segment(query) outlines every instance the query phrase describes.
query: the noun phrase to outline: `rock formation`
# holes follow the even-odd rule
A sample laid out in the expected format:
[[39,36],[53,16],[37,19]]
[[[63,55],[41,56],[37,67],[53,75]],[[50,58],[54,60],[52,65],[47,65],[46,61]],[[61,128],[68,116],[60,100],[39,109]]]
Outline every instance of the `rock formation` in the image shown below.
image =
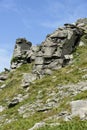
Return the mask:
[[64,27],[59,28],[51,34],[48,34],[44,42],[42,42],[40,46],[32,46],[32,43],[23,38],[20,38],[16,40],[16,43],[14,51],[13,56],[11,63],[11,69],[15,69],[19,67],[21,65],[26,63],[30,63],[34,61],[34,63],[33,72],[42,75],[47,74],[51,74],[51,71],[54,70],[58,69],[64,66],[70,62],[73,58],[72,52],[73,52],[78,44],[82,44],[84,43],[80,41],[81,36],[83,35],[85,23],[87,21],[83,20],[83,24],[81,19],[76,22],[76,24],[64,24]]
[[51,34],[47,35],[47,36],[44,42],[43,41],[40,47],[38,52],[37,53],[35,60],[35,68],[37,72],[38,70],[41,74],[42,72],[44,73],[48,73],[48,69],[52,70],[56,70],[56,69],[60,68],[68,63],[69,63],[70,59],[71,61],[73,57],[72,54],[73,50],[74,51],[80,40],[81,35],[82,37],[83,32],[84,31],[80,29],[76,26],[72,24],[65,24],[65,26],[61,28],[59,28],[54,32]]
[[16,40],[16,42],[13,55],[11,62],[11,69],[15,69],[22,65],[23,64],[27,63],[31,63],[35,58],[35,52],[37,51],[38,47],[33,46],[32,48],[32,43],[28,41],[24,38],[20,38]]
[[51,75],[53,70],[57,70],[62,67],[70,63],[72,63],[73,59],[73,53],[78,45],[80,46],[84,45],[84,42],[82,40],[85,35],[85,38],[87,33],[86,31],[87,26],[86,28],[87,19],[80,19],[74,24],[67,24],[69,23],[64,24],[64,26],[59,28],[51,34],[48,34],[46,37],[45,41],[44,41],[38,46],[32,46],[32,43],[28,41],[24,38],[20,38],[16,40],[16,42],[13,55],[11,62],[11,69],[15,69],[19,67],[23,64],[29,63],[28,64],[33,62],[33,66],[32,73],[25,73],[23,77],[22,83],[21,85],[25,88],[28,86],[35,80],[42,77],[47,74],[47,75]]
[[26,63],[27,59],[28,61],[29,62],[30,62],[29,59],[26,58],[26,54],[28,50],[30,50],[32,43],[27,41],[26,39],[20,38],[21,39],[17,39],[16,42],[14,51],[13,56],[11,62],[11,68],[14,69],[20,66],[21,64]]

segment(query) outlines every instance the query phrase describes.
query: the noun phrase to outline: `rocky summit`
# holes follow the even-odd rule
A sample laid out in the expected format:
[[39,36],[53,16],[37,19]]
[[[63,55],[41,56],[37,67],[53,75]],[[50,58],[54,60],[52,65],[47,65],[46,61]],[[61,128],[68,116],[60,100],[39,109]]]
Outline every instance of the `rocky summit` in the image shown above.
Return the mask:
[[72,57],[72,53],[75,49],[77,45],[78,46],[82,41],[80,41],[81,36],[83,35],[84,29],[79,27],[80,26],[79,19],[77,25],[69,24],[65,24],[64,27],[59,28],[51,34],[48,34],[46,37],[45,41],[42,42],[41,45],[34,47],[36,46],[32,46],[32,43],[26,40],[27,39],[20,38],[16,40],[16,43],[14,51],[13,56],[11,63],[11,68],[13,69],[17,68],[21,65],[25,63],[30,63],[34,61],[34,71],[39,71],[40,74],[48,72],[48,68],[50,72],[50,70],[55,70],[62,67],[67,64],[68,64],[71,59],[72,61],[73,55]]
[[35,46],[29,41],[24,38],[18,38],[16,41],[13,54],[11,61],[10,70],[5,68],[4,72],[0,73],[0,130],[79,130],[86,130],[87,126],[87,18],[77,20],[74,24],[67,23],[63,25],[65,26],[57,28],[53,33],[47,35],[45,40],[39,45]]

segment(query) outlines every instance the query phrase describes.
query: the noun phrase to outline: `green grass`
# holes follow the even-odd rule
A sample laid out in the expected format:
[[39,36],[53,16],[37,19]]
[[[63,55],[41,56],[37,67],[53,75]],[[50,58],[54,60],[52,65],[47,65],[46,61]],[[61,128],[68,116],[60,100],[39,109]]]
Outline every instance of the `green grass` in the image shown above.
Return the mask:
[[12,57],[11,62],[12,65],[12,62],[16,62],[21,60],[25,60],[25,57]]
[[76,121],[65,122],[61,124],[58,126],[50,127],[49,125],[42,128],[37,129],[40,130],[87,130],[87,121],[80,121],[74,120]]
[[87,43],[87,35],[86,34],[81,37],[82,43],[83,41],[86,45]]
[[6,88],[3,89],[0,93],[0,104],[3,104],[3,102],[5,99],[9,99],[10,100],[16,95],[22,93],[23,95],[24,91],[23,88],[21,86],[23,73],[26,73],[27,71],[27,73],[31,71],[32,67],[32,64],[28,65],[30,64],[25,64],[23,65],[19,68],[15,70],[17,71],[11,72],[10,71],[9,75],[8,79],[3,83],[6,84]]
[[75,100],[87,99],[87,90],[84,91],[78,94],[74,97],[74,101]]

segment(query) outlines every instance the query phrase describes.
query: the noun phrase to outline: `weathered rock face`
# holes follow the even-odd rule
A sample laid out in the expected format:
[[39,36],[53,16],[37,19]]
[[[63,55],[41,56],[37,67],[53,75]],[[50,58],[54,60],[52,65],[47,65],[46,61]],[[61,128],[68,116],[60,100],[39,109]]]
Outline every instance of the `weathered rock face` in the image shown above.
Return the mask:
[[20,38],[16,40],[16,43],[14,51],[13,56],[11,63],[11,69],[15,69],[22,65],[22,64],[27,63],[31,63],[33,61],[35,62],[32,73],[33,72],[37,74],[37,73],[41,75],[47,74],[51,74],[52,69],[53,70],[56,70],[64,66],[72,61],[73,57],[72,53],[75,49],[78,44],[81,46],[84,45],[84,42],[80,40],[82,35],[84,34],[86,30],[83,28],[86,28],[87,20],[87,19],[81,19],[77,21],[76,24],[64,24],[64,27],[59,28],[54,32],[51,34],[47,35],[46,39],[45,40],[39,47],[37,46],[32,46],[32,43],[23,38]]
[[11,62],[11,69],[15,69],[22,65],[22,64],[29,63],[30,63],[35,60],[36,51],[38,50],[38,47],[34,46],[32,48],[32,43],[28,41],[24,38],[20,38],[16,40],[16,42],[13,55]]
[[26,54],[29,49],[30,51],[30,49],[32,45],[32,43],[23,38],[19,38],[21,39],[17,39],[16,42],[13,55],[11,63],[11,68],[14,69],[18,67],[24,63],[31,62],[29,60],[31,59],[27,59]]
[[13,53],[14,57],[20,57],[23,52],[25,53],[26,52],[29,50],[32,44],[33,43],[29,42],[25,39],[20,38],[22,39],[17,39],[16,42],[14,53],[14,55]]
[[87,29],[87,18],[83,18],[85,19],[78,19],[76,23],[76,26],[83,29],[85,32]]
[[43,41],[36,56],[34,69],[37,71],[39,71],[41,74],[42,72],[45,73],[47,68],[52,70],[60,68],[66,64],[70,62],[69,61],[73,58],[72,53],[75,49],[78,44],[78,43],[83,32],[83,31],[75,26],[76,25],[70,24],[64,24],[66,25],[62,28],[57,29],[56,31],[51,34],[47,35],[47,36],[44,42]]

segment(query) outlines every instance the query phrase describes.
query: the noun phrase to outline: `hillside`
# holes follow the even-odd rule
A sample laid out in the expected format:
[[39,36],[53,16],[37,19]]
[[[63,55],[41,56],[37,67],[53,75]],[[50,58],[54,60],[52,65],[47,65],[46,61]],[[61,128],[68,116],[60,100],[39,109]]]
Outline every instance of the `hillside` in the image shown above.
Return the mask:
[[41,43],[42,44],[33,48],[32,43],[23,38],[17,39],[16,42],[11,62],[11,70],[6,69],[0,75],[0,130],[86,130],[87,126],[87,68],[87,19],[80,19],[74,24],[65,24],[64,27],[59,28],[51,34],[47,35],[45,41]]

